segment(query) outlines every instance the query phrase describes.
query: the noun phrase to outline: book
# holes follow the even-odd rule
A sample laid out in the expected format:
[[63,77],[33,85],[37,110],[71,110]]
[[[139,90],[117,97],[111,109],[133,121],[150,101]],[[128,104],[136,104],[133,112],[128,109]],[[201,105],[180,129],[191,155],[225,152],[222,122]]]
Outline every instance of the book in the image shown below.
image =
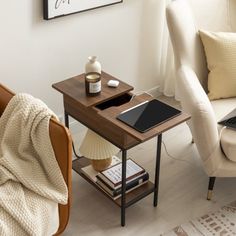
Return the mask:
[[[106,194],[114,200],[115,200],[121,197],[121,181],[120,180],[120,184],[116,185],[115,188],[111,188],[113,187],[111,186],[108,187],[106,181],[104,184],[104,180],[99,179],[101,172],[94,170],[92,166],[90,165],[81,168],[81,172],[87,177],[91,180]],[[131,174],[133,173],[134,175],[128,175],[132,177],[128,179],[126,183],[126,193],[128,193],[142,185],[143,185],[148,182],[149,176],[149,174],[140,166],[130,159],[128,159],[127,162],[131,160],[132,164],[129,167],[137,168],[136,171],[131,171]],[[114,156],[113,155],[111,166],[104,170],[105,171],[115,166],[120,165],[120,170],[121,168],[121,161],[118,157]],[[113,189],[111,190],[113,191],[117,191],[113,194],[110,189],[110,191],[106,191],[106,187]],[[101,184],[99,183],[103,183],[103,185]],[[133,183],[131,182],[134,181]],[[127,167],[128,168],[128,164]]]
[[[148,180],[141,183],[140,184],[135,186],[132,188],[128,190],[126,190],[126,194],[131,192],[136,189],[140,187],[148,182],[148,181]],[[116,200],[120,198],[121,196],[121,194],[118,195],[113,197],[114,196],[112,196],[105,190],[101,187],[99,186],[101,190],[104,190],[102,191],[114,200]]]
[[[99,173],[99,172],[93,169],[92,165],[87,165],[89,166],[86,166],[82,168],[81,167],[81,172],[94,182],[98,181],[97,180],[97,176]],[[121,161],[117,156],[112,156],[112,161],[111,166],[115,165],[122,162]]]
[[[115,197],[121,194],[122,189],[121,186],[119,188],[115,189],[112,188],[103,181],[104,180],[97,179],[97,181],[96,183],[106,191],[110,196]],[[126,193],[129,190],[133,189],[134,187],[138,186],[149,179],[149,174],[146,172],[140,176],[140,177],[128,182],[126,185]]]
[[[97,178],[98,179],[102,180],[106,183],[111,187],[114,188],[112,189],[119,188],[121,185],[121,177],[122,167],[122,163],[118,163],[110,167],[103,171],[98,173]],[[126,163],[126,180],[128,184],[128,181],[133,179],[139,176],[146,171],[145,170],[145,169],[140,166],[131,159],[128,159]]]
[[[97,175],[96,178],[97,178],[97,182],[100,181],[104,182],[104,183],[112,189],[115,190],[121,188],[121,182],[119,185],[115,186],[113,184],[112,185],[110,181],[106,180],[103,179],[105,178],[101,178],[100,175]],[[126,181],[126,185],[128,185],[130,182],[140,180],[138,179],[142,179],[147,172],[145,172],[147,171],[143,172],[139,175],[138,175],[133,178]]]

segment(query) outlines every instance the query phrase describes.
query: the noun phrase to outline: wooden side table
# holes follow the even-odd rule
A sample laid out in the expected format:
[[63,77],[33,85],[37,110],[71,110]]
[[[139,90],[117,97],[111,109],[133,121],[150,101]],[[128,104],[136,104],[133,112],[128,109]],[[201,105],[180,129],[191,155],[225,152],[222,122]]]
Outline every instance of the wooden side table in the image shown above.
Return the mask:
[[[121,112],[142,102],[153,99],[150,95],[144,94],[136,96],[131,100],[133,87],[121,81],[117,88],[111,88],[107,86],[107,82],[111,79],[117,79],[104,72],[102,72],[102,92],[98,96],[92,97],[86,97],[84,79],[84,74],[74,77],[52,85],[53,89],[54,88],[63,94],[64,109],[65,117],[65,124],[69,129],[69,115],[75,119],[100,135],[121,149],[122,153],[122,189],[121,198],[114,200],[103,192],[98,185],[89,179],[80,169],[90,164],[89,162],[84,156],[73,161],[73,169],[81,176],[119,206],[121,207],[121,226],[125,226],[125,209],[153,192],[154,194],[153,204],[156,208],[158,201],[158,195],[159,179],[162,137],[162,133],[191,118],[188,114],[183,113],[159,125],[144,133],[141,133],[137,131],[118,120],[116,118]],[[125,194],[126,186],[126,168],[127,150],[156,136],[157,136],[157,146],[155,172],[155,180],[154,184],[150,181],[129,193]]]

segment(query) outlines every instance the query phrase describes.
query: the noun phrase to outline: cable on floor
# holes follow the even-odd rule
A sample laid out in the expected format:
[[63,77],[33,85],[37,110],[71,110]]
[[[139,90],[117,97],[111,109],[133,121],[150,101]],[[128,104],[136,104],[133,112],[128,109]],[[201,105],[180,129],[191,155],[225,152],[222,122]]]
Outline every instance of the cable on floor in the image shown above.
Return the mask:
[[79,159],[80,158],[82,157],[80,156],[76,153],[73,140],[72,141],[72,147],[74,155]]
[[175,157],[170,154],[167,149],[166,145],[162,139],[162,143],[164,147],[165,151],[167,155],[168,156],[174,160],[179,161],[185,162],[191,165],[193,165],[191,162],[181,159]]
[[130,100],[130,101],[135,97],[142,94],[143,93],[145,93],[151,96],[152,97],[154,96],[146,91],[138,91],[140,92],[135,92],[137,93],[132,94],[132,96]]

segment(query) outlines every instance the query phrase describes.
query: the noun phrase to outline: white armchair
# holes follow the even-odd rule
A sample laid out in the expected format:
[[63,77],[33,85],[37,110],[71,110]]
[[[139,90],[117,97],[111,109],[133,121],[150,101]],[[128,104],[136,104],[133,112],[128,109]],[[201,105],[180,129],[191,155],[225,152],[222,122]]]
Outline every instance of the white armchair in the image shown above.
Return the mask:
[[215,31],[233,31],[234,24],[236,25],[236,0],[199,0],[191,3],[195,6],[189,4],[187,0],[175,0],[167,7],[166,16],[171,39],[174,51],[177,74],[177,85],[180,95],[181,105],[186,112],[191,115],[191,119],[188,123],[195,143],[202,161],[204,169],[210,178],[209,182],[207,199],[210,201],[215,180],[216,177],[236,177],[236,131],[224,128],[217,125],[217,121],[223,117],[236,107],[236,98],[223,99],[210,101],[206,95],[207,87],[207,79],[208,73],[204,50],[198,32],[199,29]]

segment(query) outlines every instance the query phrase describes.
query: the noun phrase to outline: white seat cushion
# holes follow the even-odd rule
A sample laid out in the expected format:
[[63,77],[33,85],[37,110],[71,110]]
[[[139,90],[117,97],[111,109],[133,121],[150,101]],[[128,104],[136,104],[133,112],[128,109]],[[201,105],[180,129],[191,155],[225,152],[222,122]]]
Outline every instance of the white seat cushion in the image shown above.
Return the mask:
[[[221,134],[220,141],[222,149],[226,157],[230,160],[236,162],[236,130],[230,129],[227,128],[219,125],[218,127]],[[236,108],[236,98],[230,98],[226,99],[223,99],[211,101],[212,106],[216,116],[216,120],[218,121],[234,109]]]
[[236,162],[236,130],[230,129],[225,127],[222,129],[220,141],[222,149],[227,158],[232,161]]
[[222,99],[211,101],[212,106],[215,113],[216,119],[218,122],[221,119],[231,111],[236,108],[236,98],[228,98],[226,99]]

